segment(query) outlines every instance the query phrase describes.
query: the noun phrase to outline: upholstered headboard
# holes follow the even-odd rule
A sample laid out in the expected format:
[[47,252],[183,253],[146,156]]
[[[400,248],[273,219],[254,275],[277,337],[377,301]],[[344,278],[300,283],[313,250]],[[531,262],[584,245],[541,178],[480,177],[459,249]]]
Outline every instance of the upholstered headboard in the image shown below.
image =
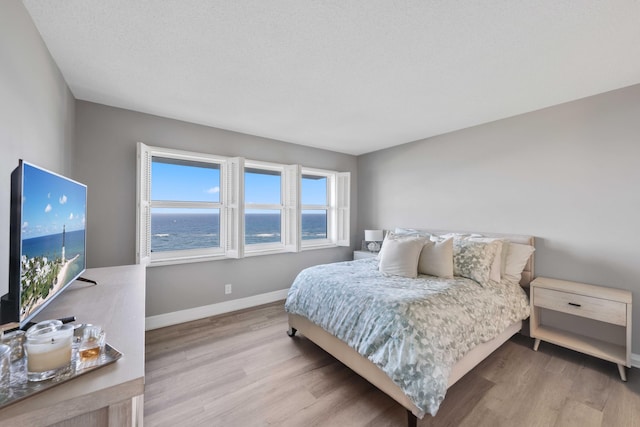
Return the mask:
[[[433,234],[461,233],[466,234],[479,234],[486,237],[493,237],[505,239],[510,242],[528,245],[535,247],[535,239],[533,236],[510,234],[490,233],[471,231],[441,230],[420,229],[421,230]],[[520,284],[523,287],[528,287],[530,282],[534,279],[534,262],[535,252],[531,254],[531,255],[522,273]]]

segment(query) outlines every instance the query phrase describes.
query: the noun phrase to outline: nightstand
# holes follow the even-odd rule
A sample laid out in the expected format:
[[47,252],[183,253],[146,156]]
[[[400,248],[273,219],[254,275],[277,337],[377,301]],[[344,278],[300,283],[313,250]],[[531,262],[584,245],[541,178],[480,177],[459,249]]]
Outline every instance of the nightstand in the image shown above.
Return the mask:
[[373,252],[358,250],[357,250],[353,252],[353,259],[356,260],[362,259],[375,257],[377,256],[379,252]]
[[[530,283],[530,302],[531,306],[530,329],[531,337],[535,338],[534,350],[538,350],[540,341],[545,341],[609,361],[616,363],[622,380],[626,382],[626,373],[624,367],[630,367],[631,337],[632,295],[629,291],[554,279],[539,277]],[[563,313],[570,316],[559,326],[546,321],[556,313]],[[607,333],[595,334],[601,326]]]

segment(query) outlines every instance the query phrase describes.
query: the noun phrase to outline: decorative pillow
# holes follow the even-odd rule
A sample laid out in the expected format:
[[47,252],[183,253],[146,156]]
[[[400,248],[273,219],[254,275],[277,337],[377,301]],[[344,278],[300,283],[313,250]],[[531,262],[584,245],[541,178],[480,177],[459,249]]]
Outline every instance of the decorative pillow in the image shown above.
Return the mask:
[[503,251],[505,254],[505,261],[506,259],[506,254],[505,245],[506,241],[498,238],[482,237],[468,237],[468,240],[482,242],[490,243],[496,245],[496,253],[493,262],[491,266],[490,277],[491,280],[499,283],[501,280],[502,261],[502,257]]
[[440,242],[426,241],[420,253],[418,264],[418,273],[423,274],[446,278],[453,278],[453,239],[449,238]]
[[418,261],[422,248],[425,242],[425,237],[405,236],[397,236],[393,233],[389,233],[385,239],[380,252],[380,256],[379,271],[385,274],[395,275],[412,278],[416,278]]
[[532,246],[523,244],[511,243],[510,241],[507,257],[504,274],[503,276],[512,281],[519,283],[521,279],[521,275],[531,255],[536,249]]
[[394,231],[394,234],[398,236],[403,235],[419,236],[420,237],[430,238],[433,235],[427,231],[408,228],[400,228],[396,227]]
[[503,240],[502,250],[501,255],[501,279],[503,279],[505,275],[505,271],[507,263],[507,259],[511,243],[507,240]]
[[482,285],[486,284],[490,278],[491,267],[496,254],[497,246],[491,243],[473,241],[466,239],[458,238],[454,238],[454,252],[453,256],[454,266],[454,275],[460,276],[472,279]]
[[431,241],[442,241],[451,238],[459,238],[470,237],[470,235],[465,233],[458,233],[450,232],[450,233],[435,235],[434,233],[431,237]]

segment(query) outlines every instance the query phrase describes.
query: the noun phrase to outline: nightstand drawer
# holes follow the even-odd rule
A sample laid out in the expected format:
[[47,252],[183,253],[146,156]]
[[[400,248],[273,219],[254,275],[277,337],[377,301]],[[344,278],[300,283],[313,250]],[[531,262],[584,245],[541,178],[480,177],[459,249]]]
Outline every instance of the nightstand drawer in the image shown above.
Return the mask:
[[625,303],[593,297],[548,289],[538,288],[534,287],[534,293],[533,297],[535,306],[554,310],[622,326],[626,325],[627,316]]

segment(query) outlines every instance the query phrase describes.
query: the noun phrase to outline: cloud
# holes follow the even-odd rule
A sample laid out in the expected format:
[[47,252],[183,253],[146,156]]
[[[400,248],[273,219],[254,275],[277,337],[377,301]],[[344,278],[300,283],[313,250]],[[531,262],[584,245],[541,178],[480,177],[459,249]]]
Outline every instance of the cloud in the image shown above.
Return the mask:
[[25,229],[28,227],[29,223],[26,221],[24,221],[22,227],[24,229]]
[[47,196],[48,199],[52,198],[51,197],[51,193],[48,193]]
[[210,189],[206,190],[206,193],[210,194],[214,194],[219,193],[220,189],[218,186],[214,186],[216,187],[208,188]]
[[69,218],[69,220],[73,220],[74,218],[74,217],[73,213],[70,213]]
[[67,201],[67,196],[63,194],[62,197],[59,198],[59,203],[61,204],[65,204]]
[[50,204],[46,204],[48,205],[46,206],[44,211],[46,212],[44,213],[47,213],[51,211],[52,210],[52,206]]

